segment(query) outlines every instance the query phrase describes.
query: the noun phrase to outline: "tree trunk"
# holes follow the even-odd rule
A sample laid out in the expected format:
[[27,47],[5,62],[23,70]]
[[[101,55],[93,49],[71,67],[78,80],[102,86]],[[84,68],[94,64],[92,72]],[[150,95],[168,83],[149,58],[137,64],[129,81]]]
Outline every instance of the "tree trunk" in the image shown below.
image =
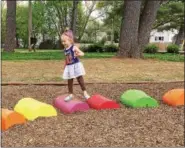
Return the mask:
[[161,1],[143,0],[135,1],[125,0],[124,3],[124,7],[123,18],[124,22],[122,21],[121,31],[119,44],[119,48],[120,48],[117,54],[118,56],[130,58],[143,58],[143,49],[145,45],[149,42],[150,34],[153,24],[155,20],[158,8],[160,7]]
[[24,41],[23,44],[23,48],[26,48],[27,44],[26,46],[26,41]]
[[180,28],[175,40],[175,44],[178,45],[182,44],[182,42],[184,38],[184,27],[182,26],[180,26]]
[[65,12],[64,19],[65,28],[66,27],[68,26],[68,22],[67,18],[68,14],[68,8],[66,6],[64,9]]
[[[114,22],[115,20],[113,15],[112,22],[111,21],[112,25],[112,27],[111,31],[112,29],[111,38],[111,44],[115,43],[114,42]],[[115,7],[115,1],[113,1],[113,7]]]
[[140,18],[139,29],[139,33],[138,37],[139,43],[140,57],[143,57],[143,49],[146,44],[148,44],[150,36],[150,33],[152,29],[152,27],[155,21],[158,8],[160,7],[160,3],[162,2],[158,1],[148,0],[145,2],[144,9],[142,11]]
[[122,24],[121,27],[120,39],[119,44],[119,49],[117,55],[117,56],[122,57],[134,58],[138,58],[140,57],[140,53],[137,47],[138,43],[138,31],[139,21],[141,2],[143,1],[139,0],[135,1],[125,0],[124,3]]
[[30,52],[32,49],[31,43],[32,29],[32,4],[30,0],[29,3],[29,9],[28,14],[29,12],[28,17],[29,15],[28,20],[28,48]]
[[114,42],[114,18],[112,18],[112,26],[111,39],[111,44],[115,43]]
[[16,47],[16,1],[7,1],[7,9],[6,24],[6,35],[5,42],[4,51],[10,52],[14,52],[14,50]]
[[46,33],[42,32],[42,37],[43,43],[45,40],[45,34]]
[[77,0],[73,0],[73,4],[72,17],[71,28],[73,32],[73,33],[75,37],[76,29],[76,25],[77,15],[77,11],[78,1]]

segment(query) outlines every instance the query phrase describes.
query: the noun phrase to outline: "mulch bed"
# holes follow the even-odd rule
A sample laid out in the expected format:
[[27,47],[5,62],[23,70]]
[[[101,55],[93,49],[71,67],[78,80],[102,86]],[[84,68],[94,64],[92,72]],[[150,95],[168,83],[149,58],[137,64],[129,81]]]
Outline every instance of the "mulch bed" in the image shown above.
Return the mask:
[[[161,99],[164,93],[173,88],[184,88],[184,82],[176,82],[178,83],[134,84],[88,84],[87,87],[90,94],[98,93],[118,101],[122,92],[131,88],[143,90],[151,96],[155,98],[159,101],[160,105],[158,108],[152,108],[134,109],[126,107],[122,104],[120,109],[114,110],[105,110],[97,111],[92,109],[86,112],[79,112],[74,114],[66,115],[63,114],[58,111],[58,116],[47,118],[39,118],[33,121],[29,121],[24,125],[17,125],[2,133],[2,147],[31,146],[37,147],[46,146],[53,147],[51,146],[70,147],[74,146],[79,147],[95,147],[99,146],[102,147],[125,146],[129,147],[131,146],[135,147],[140,146],[175,146],[184,146],[184,107],[172,107],[162,103]],[[24,97],[31,97],[47,103],[52,104],[53,99],[59,95],[64,94],[67,92],[66,86],[43,85],[44,86],[34,85],[24,85],[14,86],[9,85],[5,86],[2,86],[2,107],[4,108],[13,109],[18,100]],[[80,87],[75,85],[75,92],[78,96],[82,94]]]

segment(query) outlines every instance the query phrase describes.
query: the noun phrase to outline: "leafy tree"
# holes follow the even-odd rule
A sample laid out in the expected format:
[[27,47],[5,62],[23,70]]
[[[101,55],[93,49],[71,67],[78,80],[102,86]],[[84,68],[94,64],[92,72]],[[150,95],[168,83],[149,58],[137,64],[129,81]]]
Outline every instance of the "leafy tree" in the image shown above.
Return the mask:
[[123,1],[100,1],[98,5],[99,9],[100,10],[104,12],[104,19],[103,17],[104,27],[106,29],[104,29],[107,33],[107,35],[110,34],[111,41],[118,42],[119,38],[121,25],[122,17],[122,13]]
[[98,42],[97,37],[98,33],[102,31],[101,28],[101,26],[99,22],[95,20],[91,21],[89,21],[86,29],[84,33],[84,35],[82,39],[85,40],[86,38],[86,41],[93,42]]
[[5,40],[6,28],[6,15],[7,9],[5,9],[5,4],[7,3],[3,2],[1,4],[1,11],[2,9],[1,14],[1,44],[4,44]]
[[175,43],[177,44],[181,44],[182,43],[181,40],[183,39],[184,33],[184,2],[182,1],[177,0],[175,1],[169,1],[169,2],[162,5],[159,10],[157,14],[157,18],[153,28],[158,30],[161,31],[166,30],[170,30],[177,29],[178,30],[178,34],[177,34]]
[[91,4],[87,6],[85,11],[84,12],[86,17],[84,17],[84,24],[82,24],[81,31],[78,36],[78,40],[80,41],[81,40],[83,36],[89,21],[90,17],[92,13],[92,12],[96,10],[96,1],[91,1]]
[[27,47],[28,45],[28,6],[18,5],[17,6],[16,21],[16,29],[17,39],[18,39],[22,41],[24,47]]

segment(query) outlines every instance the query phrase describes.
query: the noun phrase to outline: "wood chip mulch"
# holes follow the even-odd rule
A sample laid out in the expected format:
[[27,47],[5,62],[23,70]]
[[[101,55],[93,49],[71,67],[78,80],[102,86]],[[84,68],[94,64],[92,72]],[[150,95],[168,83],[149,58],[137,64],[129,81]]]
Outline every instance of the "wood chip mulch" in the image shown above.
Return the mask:
[[[24,125],[18,125],[14,126],[2,133],[2,147],[15,147],[32,146],[37,147],[46,146],[51,147],[55,146],[64,147],[74,147],[72,146],[81,147],[114,147],[112,146],[127,147],[148,146],[152,147],[157,146],[171,146],[175,147],[180,146],[184,146],[184,106],[176,107],[172,107],[162,103],[161,99],[164,93],[173,88],[184,88],[184,82],[178,82],[176,83],[143,84],[88,84],[87,88],[90,94],[98,93],[111,99],[119,101],[121,94],[125,91],[132,88],[142,90],[159,101],[160,106],[156,108],[149,108],[135,109],[126,107],[122,104],[120,109],[112,110],[105,110],[97,111],[92,109],[86,112],[80,112],[68,115],[64,115],[58,111],[58,115],[56,117],[42,118],[38,118],[33,121],[29,121]],[[8,86],[2,86],[2,107],[5,108],[12,109],[19,100],[24,97],[31,97],[43,102],[51,104],[54,98],[67,92],[67,86],[56,86],[48,85],[40,86],[28,85],[12,86],[6,85]],[[74,89],[77,96],[82,94],[80,87],[75,85]]]

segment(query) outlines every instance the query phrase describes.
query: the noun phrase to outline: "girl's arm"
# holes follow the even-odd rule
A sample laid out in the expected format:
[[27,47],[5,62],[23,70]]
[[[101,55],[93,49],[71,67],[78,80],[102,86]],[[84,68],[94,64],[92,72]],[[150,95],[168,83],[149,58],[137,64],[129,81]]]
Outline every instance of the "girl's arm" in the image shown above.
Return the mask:
[[74,46],[75,57],[76,56],[84,56],[84,52],[81,51],[78,47]]

